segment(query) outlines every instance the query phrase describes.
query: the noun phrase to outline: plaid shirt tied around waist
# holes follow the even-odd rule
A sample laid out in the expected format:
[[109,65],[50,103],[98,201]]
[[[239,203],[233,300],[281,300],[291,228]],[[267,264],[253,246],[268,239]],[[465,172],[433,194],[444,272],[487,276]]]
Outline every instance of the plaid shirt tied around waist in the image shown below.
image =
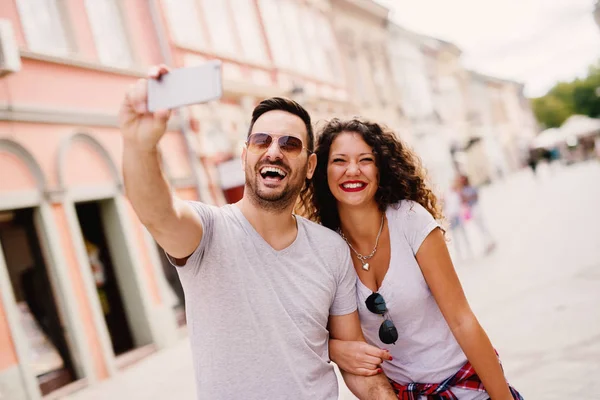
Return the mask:
[[[453,388],[458,388],[485,392],[485,389],[480,379],[471,364],[468,361],[456,374],[437,384],[411,383],[406,385],[402,385],[390,380],[390,381],[400,400],[418,400],[421,396],[425,396],[429,400],[458,400],[458,398],[452,391]],[[509,386],[510,392],[515,400],[523,400],[523,398],[513,387]]]

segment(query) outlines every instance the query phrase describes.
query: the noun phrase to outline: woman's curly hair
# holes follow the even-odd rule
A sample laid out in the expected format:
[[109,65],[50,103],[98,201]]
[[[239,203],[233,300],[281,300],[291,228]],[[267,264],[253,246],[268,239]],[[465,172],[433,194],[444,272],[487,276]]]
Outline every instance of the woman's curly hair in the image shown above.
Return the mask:
[[327,179],[327,171],[331,146],[336,137],[343,132],[359,133],[365,142],[373,149],[379,174],[379,186],[374,197],[380,209],[383,213],[388,206],[397,204],[402,200],[411,200],[417,202],[430,212],[435,219],[441,221],[443,217],[436,196],[426,183],[426,174],[420,160],[412,150],[392,132],[375,123],[369,122],[359,119],[341,120],[335,117],[323,127],[317,141],[317,166],[310,185],[305,186],[300,195],[300,202],[298,211],[314,221],[319,222],[330,229],[338,230],[340,223],[336,200],[330,190]]

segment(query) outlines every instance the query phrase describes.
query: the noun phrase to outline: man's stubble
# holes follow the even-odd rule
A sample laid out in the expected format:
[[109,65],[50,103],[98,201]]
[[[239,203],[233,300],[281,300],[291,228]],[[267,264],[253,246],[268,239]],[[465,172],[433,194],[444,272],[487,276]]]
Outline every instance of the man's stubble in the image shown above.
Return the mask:
[[[305,183],[305,179],[308,168],[308,160],[297,174],[293,174],[290,168],[282,162],[261,163],[257,163],[254,169],[246,164],[245,173],[246,183],[245,188],[248,192],[248,196],[255,205],[266,210],[276,212],[284,210],[296,202],[301,191]],[[288,171],[287,182],[283,189],[278,193],[268,194],[259,188],[259,181],[260,177],[259,170],[264,164],[283,167],[284,170]]]

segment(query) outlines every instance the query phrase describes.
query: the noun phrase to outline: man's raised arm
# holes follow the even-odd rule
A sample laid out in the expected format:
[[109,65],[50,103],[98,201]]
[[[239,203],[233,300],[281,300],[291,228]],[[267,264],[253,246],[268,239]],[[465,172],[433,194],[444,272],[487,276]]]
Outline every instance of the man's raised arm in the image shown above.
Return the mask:
[[[152,113],[147,111],[147,79],[142,79],[128,89],[119,114],[120,129],[123,136],[123,171],[126,194],[139,218],[162,248],[170,255],[183,263],[187,257],[191,255],[201,241],[203,232],[202,224],[199,217],[191,206],[174,195],[161,168],[158,144],[165,133],[170,114],[169,110],[162,110]],[[165,66],[154,67],[149,75],[149,79],[156,79],[169,71]]]

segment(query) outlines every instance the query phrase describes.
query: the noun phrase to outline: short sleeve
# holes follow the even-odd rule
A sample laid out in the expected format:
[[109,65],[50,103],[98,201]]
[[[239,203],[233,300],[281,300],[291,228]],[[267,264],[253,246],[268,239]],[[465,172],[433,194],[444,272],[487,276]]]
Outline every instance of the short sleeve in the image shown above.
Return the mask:
[[200,217],[203,231],[202,238],[198,246],[190,256],[184,265],[177,265],[174,260],[169,254],[165,252],[167,258],[172,265],[178,268],[184,268],[188,266],[199,266],[201,262],[206,249],[212,240],[213,232],[214,220],[216,213],[216,208],[197,201],[186,201]]
[[346,315],[352,313],[357,309],[356,294],[356,281],[357,277],[350,255],[349,250],[344,242],[343,245],[339,250],[340,257],[337,257],[340,261],[339,265],[335,266],[335,270],[338,271],[336,278],[337,285],[333,302],[330,308],[330,315],[337,316]]
[[401,224],[406,238],[413,252],[413,255],[416,255],[421,245],[425,239],[435,228],[440,227],[439,223],[432,216],[423,206],[416,202],[412,201],[403,201],[399,211],[400,211]]

